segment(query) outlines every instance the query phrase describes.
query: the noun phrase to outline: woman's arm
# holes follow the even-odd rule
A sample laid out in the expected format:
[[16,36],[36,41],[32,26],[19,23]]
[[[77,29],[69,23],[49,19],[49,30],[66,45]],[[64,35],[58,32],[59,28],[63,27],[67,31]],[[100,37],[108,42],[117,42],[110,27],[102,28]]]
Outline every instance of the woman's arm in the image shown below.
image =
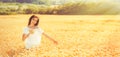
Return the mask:
[[33,30],[29,30],[29,33],[27,34],[23,34],[22,38],[23,42],[29,35],[34,33],[34,31]]
[[44,37],[45,36],[56,44],[58,44],[58,42],[56,41],[45,33],[43,32]]
[[23,34],[22,37],[23,42],[30,34],[31,33],[27,34]]

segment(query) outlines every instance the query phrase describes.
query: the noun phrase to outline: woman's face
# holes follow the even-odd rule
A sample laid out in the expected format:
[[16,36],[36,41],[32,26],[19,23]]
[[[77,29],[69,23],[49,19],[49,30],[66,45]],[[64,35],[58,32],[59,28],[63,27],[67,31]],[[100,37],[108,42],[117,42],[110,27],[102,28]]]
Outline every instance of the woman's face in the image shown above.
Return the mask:
[[38,19],[39,18],[34,18],[31,20],[31,24],[35,25],[37,23]]

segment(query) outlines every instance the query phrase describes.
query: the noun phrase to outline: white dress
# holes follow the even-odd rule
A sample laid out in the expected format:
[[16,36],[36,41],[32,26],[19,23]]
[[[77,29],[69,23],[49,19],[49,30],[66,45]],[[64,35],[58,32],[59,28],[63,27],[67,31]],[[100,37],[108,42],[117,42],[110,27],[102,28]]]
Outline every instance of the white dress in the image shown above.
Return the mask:
[[[29,35],[25,40],[25,48],[28,49],[35,47],[36,47],[40,46],[41,38],[43,31],[42,29],[37,27],[37,28],[34,29],[34,33]],[[23,33],[24,34],[29,34],[30,27],[29,29],[29,27],[25,27]]]

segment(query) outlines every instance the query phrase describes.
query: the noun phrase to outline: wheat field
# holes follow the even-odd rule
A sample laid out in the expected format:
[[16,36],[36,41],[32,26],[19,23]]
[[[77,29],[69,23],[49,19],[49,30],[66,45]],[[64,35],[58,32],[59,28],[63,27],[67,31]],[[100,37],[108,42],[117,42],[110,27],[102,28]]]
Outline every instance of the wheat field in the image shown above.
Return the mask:
[[44,36],[42,36],[42,39],[40,47],[38,48],[33,49],[29,50],[24,49],[24,43],[22,40],[22,38],[23,28],[27,25],[28,21],[28,20],[31,15],[0,15],[0,57],[120,57],[120,16],[118,15],[37,15],[40,19],[39,27],[40,27],[50,36],[56,40],[57,40],[59,44],[57,45],[56,45],[51,41]]

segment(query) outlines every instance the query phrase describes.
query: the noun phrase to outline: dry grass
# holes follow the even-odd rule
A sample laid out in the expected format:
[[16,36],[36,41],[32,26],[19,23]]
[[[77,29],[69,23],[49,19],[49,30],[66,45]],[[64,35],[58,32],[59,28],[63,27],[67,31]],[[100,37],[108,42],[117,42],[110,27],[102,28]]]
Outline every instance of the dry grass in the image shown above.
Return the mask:
[[120,17],[116,15],[107,15],[103,16],[95,15],[82,15],[84,16],[76,15],[38,15],[40,18],[40,24],[39,26],[43,28],[45,32],[58,41],[59,43],[58,45],[54,45],[53,43],[43,36],[42,40],[41,47],[34,49],[28,50],[24,49],[24,45],[22,40],[21,39],[22,32],[24,27],[27,25],[28,19],[31,16],[29,15],[1,15],[0,18],[0,57],[120,57],[120,35]]

